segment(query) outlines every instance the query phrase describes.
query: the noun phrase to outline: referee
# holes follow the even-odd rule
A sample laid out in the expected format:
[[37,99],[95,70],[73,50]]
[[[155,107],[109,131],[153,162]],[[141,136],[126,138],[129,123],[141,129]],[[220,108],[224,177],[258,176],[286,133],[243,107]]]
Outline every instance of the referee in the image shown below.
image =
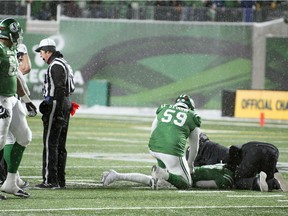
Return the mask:
[[43,182],[34,187],[38,189],[47,189],[66,188],[65,171],[67,155],[66,146],[66,139],[69,125],[70,113],[73,104],[70,101],[69,96],[74,90],[74,84],[71,66],[64,60],[62,53],[56,50],[56,46],[55,41],[49,38],[41,40],[38,48],[34,51],[39,52],[41,58],[48,64],[48,68],[44,80],[43,93],[44,99],[39,106],[39,110],[42,114],[43,128],[43,150],[42,173]]

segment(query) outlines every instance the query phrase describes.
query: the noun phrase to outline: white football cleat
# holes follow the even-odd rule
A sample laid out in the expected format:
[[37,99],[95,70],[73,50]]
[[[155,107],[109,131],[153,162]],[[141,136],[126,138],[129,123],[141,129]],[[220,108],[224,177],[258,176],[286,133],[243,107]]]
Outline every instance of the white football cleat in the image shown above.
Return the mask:
[[101,184],[102,183],[104,187],[109,185],[115,181],[116,179],[117,181],[117,172],[114,170],[110,170],[109,172],[105,171],[106,172],[103,172],[101,180]]
[[288,182],[286,181],[285,180],[282,175],[282,174],[278,172],[274,174],[274,177],[279,185],[279,188],[284,192],[288,192]]
[[258,182],[260,189],[261,192],[268,192],[268,185],[266,181],[267,175],[265,172],[261,171],[259,175]]
[[16,183],[19,188],[23,189],[28,187],[29,186],[29,182],[25,180],[22,180],[20,176],[18,171],[17,170],[16,177]]
[[158,190],[158,179],[156,178],[151,177],[153,178],[150,180],[150,186],[152,190]]
[[169,174],[166,169],[161,168],[155,165],[153,165],[152,168],[151,172],[151,176],[154,178],[160,179],[164,179],[164,180],[168,179],[169,175]]
[[28,198],[30,195],[26,192],[17,186],[15,183],[11,182],[7,182],[7,179],[2,186],[1,189],[1,191],[6,193],[15,195],[16,196],[24,198]]

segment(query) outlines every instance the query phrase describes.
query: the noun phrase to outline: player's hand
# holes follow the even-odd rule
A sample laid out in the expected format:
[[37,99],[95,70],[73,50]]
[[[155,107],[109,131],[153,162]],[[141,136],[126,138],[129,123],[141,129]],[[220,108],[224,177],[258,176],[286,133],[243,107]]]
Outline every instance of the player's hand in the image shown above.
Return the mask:
[[17,47],[17,51],[18,53],[21,52],[25,54],[27,54],[28,53],[27,48],[25,44],[19,44]]
[[68,123],[67,122],[64,118],[65,117],[60,116],[56,116],[55,121],[56,127],[60,127],[58,128],[63,127],[67,127]]
[[4,119],[5,118],[10,117],[9,111],[1,105],[0,106],[0,119]]
[[25,103],[28,113],[28,116],[31,117],[35,117],[37,114],[37,109],[35,105],[31,102],[27,102],[29,103]]

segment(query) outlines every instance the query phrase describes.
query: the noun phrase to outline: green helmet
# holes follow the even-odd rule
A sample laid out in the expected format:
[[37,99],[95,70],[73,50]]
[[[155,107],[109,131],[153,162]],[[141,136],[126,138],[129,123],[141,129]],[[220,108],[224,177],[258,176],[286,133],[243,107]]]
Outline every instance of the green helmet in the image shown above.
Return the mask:
[[22,43],[22,28],[21,28],[19,23],[14,19],[10,18],[5,18],[1,20],[0,21],[0,38],[2,39],[6,39],[10,40],[13,44],[14,47],[17,47],[18,44]]
[[195,108],[195,104],[193,100],[190,96],[183,94],[184,95],[179,95],[181,96],[177,97],[175,105],[178,106],[184,107],[189,109],[194,110]]

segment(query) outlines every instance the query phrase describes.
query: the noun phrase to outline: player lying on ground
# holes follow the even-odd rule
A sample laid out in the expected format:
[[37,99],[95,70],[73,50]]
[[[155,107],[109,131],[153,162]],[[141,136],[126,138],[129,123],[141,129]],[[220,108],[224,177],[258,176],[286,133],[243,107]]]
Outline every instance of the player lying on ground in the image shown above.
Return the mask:
[[[277,155],[278,149],[274,146],[266,143],[252,142],[242,145],[242,147],[237,147],[236,152],[245,152],[248,148],[251,153],[255,155],[254,159],[257,161],[264,157],[264,160],[271,161],[274,166],[267,166],[263,169],[257,165],[254,164],[250,157],[250,153],[247,154],[243,153],[245,156],[245,162],[243,166],[252,165],[254,166],[249,168],[249,171],[232,168],[241,162],[237,156],[232,156],[232,160],[229,159],[229,151],[230,149],[217,143],[212,142],[205,134],[201,133],[200,138],[198,154],[194,162],[196,164],[207,164],[199,167],[195,167],[195,173],[191,175],[193,182],[193,187],[226,189],[230,188],[243,189],[247,189],[265,191],[276,189],[276,190],[280,189],[286,193],[288,189],[288,185],[281,174],[278,171],[275,164],[275,159],[279,157]],[[161,180],[157,182],[157,186],[152,180],[154,177],[137,173],[118,173],[113,170],[106,172],[104,172],[101,181],[104,187],[116,181],[130,181],[149,185],[153,188],[162,187],[167,187],[167,184]],[[233,173],[226,165],[222,164],[207,165],[208,162],[213,162],[224,161],[229,163],[230,169],[234,169]],[[273,172],[274,176],[266,181],[267,173]],[[236,146],[232,146],[230,154],[235,154],[235,150]],[[233,184],[233,179],[236,179],[236,184]],[[273,150],[271,153],[269,149]],[[245,173],[249,173],[246,176]]]
[[[205,166],[199,166],[199,164],[216,163],[222,161],[226,161],[229,154],[229,150],[225,147],[215,143],[209,143],[208,137],[203,133],[201,132],[199,142],[199,149],[198,153],[194,162],[194,173],[191,174],[193,185],[191,186],[202,188],[227,189],[233,187],[233,175],[235,174],[228,169],[224,167],[224,164],[217,164]],[[115,181],[128,181],[145,184],[152,187],[152,189],[174,187],[166,181],[162,179],[157,178],[154,172],[153,168],[151,176],[138,173],[119,173],[114,170],[107,171],[103,172],[101,180],[103,186],[107,186],[111,184]],[[189,153],[189,149],[187,149],[186,154],[187,160]]]
[[[255,141],[246,143],[242,145],[233,145],[229,148],[221,145],[210,140],[207,135],[202,133],[200,137],[198,154],[194,162],[194,165],[208,165],[214,162],[220,162],[227,163],[227,168],[234,172],[235,189],[248,189],[266,191],[270,191],[276,189],[280,189],[286,193],[288,190],[288,184],[276,167],[279,156],[279,151],[276,146],[269,143],[259,142]],[[188,149],[186,155],[188,154]]]
[[[194,167],[195,171],[191,176],[193,183],[192,187],[200,188],[223,189],[228,189],[233,187],[233,173],[228,169],[224,167],[224,164],[215,164],[213,165],[209,165]],[[116,181],[128,181],[132,182],[139,183],[149,186],[153,189],[170,188],[174,188],[172,185],[162,179],[158,179],[155,182],[155,176],[151,175],[152,176],[139,173],[120,173],[113,170],[103,172],[101,180],[103,186],[107,186],[111,184]]]

